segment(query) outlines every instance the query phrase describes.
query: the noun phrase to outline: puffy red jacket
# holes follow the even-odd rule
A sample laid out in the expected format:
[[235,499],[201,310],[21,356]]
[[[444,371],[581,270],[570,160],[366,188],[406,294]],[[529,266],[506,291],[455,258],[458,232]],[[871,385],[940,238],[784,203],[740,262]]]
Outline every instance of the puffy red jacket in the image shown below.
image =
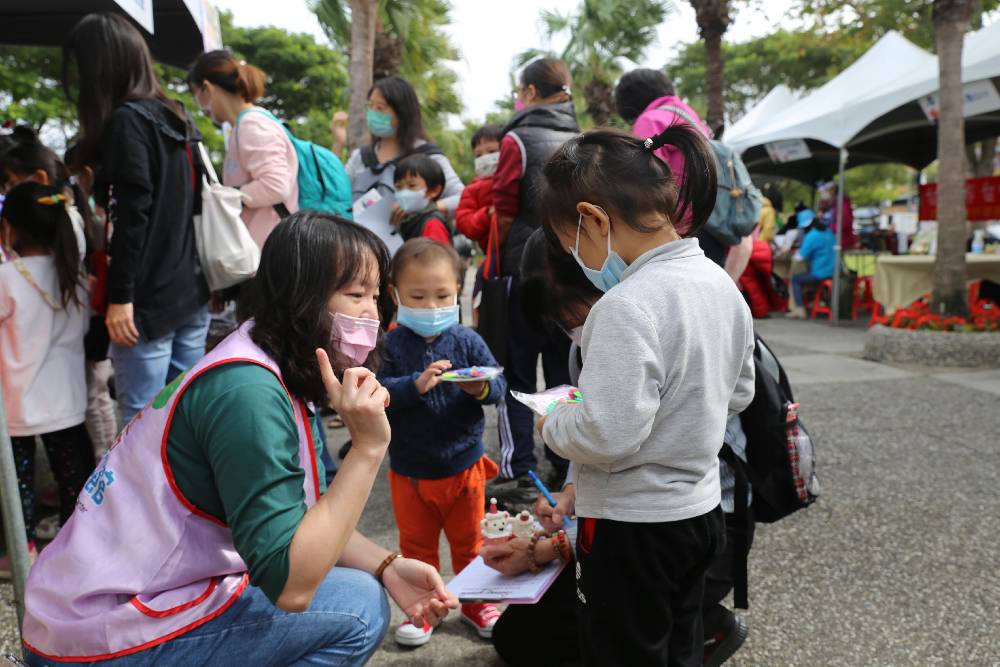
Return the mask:
[[490,227],[490,219],[489,210],[493,205],[493,177],[478,177],[465,187],[455,213],[455,220],[458,231],[485,250],[487,245]]
[[740,278],[739,285],[742,291],[747,295],[753,317],[758,318],[763,318],[776,311],[781,312],[787,310],[787,302],[780,297],[774,288],[771,278],[773,265],[772,252],[768,243],[759,239],[754,241],[752,254],[748,266]]

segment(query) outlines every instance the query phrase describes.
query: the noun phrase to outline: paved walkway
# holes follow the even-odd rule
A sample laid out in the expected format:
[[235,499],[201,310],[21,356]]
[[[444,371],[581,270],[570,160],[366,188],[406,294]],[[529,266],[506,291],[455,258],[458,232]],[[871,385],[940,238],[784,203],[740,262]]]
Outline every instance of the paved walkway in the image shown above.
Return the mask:
[[[1000,581],[995,573],[1000,547],[1000,493],[996,490],[1000,474],[1000,372],[885,366],[860,359],[864,330],[774,319],[758,322],[758,331],[772,345],[789,374],[805,420],[817,444],[823,494],[818,504],[777,524],[759,526],[750,564],[750,640],[729,664],[737,666],[1000,665]],[[447,620],[428,646],[412,651],[400,649],[388,638],[371,665],[501,665],[490,647],[454,616]],[[386,480],[381,475],[361,522],[361,530],[389,548],[397,545]],[[0,621],[5,650],[13,647],[14,616],[8,604]],[[496,432],[490,428],[488,448],[497,451]],[[333,432],[333,444],[344,438],[342,432]],[[0,591],[9,602],[9,584]]]

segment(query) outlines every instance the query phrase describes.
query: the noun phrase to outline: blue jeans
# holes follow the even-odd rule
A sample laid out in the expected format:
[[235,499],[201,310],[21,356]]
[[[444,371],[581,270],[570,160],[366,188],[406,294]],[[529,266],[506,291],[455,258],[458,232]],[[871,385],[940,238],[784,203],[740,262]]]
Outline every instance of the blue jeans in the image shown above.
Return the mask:
[[792,279],[792,284],[795,303],[799,306],[804,306],[803,288],[806,286],[819,284],[823,279],[814,277],[811,273],[806,272],[794,275]]
[[[390,612],[386,593],[371,575],[358,570],[337,567],[333,569],[318,589],[309,610],[301,613],[284,612],[275,607],[257,587],[249,586],[231,607],[219,617],[181,636],[152,648],[113,660],[89,663],[55,663],[61,666],[114,667],[136,667],[142,665],[210,665],[247,667],[253,665],[314,665],[359,666],[367,662],[380,644],[389,624]],[[40,667],[51,663],[26,651],[25,660],[32,667]]]
[[115,371],[115,388],[123,422],[127,423],[167,384],[182,372],[195,364],[205,354],[205,343],[209,325],[207,305],[201,309],[186,322],[172,333],[151,341],[142,336],[134,347],[123,347],[112,343],[109,354]]

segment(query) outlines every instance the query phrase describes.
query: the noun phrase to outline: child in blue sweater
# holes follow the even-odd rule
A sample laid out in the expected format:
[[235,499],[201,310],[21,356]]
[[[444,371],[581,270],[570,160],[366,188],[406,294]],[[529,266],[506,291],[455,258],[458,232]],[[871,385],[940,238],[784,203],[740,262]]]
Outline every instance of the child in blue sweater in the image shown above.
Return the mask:
[[[440,374],[450,368],[497,365],[495,359],[478,333],[459,324],[458,297],[462,263],[454,249],[424,237],[407,241],[393,258],[391,285],[398,308],[398,326],[384,337],[383,363],[377,377],[392,397],[387,413],[393,433],[389,449],[391,494],[402,554],[439,567],[438,546],[442,529],[448,539],[454,572],[459,572],[477,556],[482,543],[480,523],[484,516],[486,481],[498,473],[497,465],[484,455],[483,436],[485,422],[482,405],[499,403],[507,390],[502,376],[488,382],[442,383]],[[460,615],[484,638],[490,638],[499,612],[492,604],[464,604]],[[405,621],[394,633],[398,644],[418,647],[431,639],[431,626],[419,628]]]

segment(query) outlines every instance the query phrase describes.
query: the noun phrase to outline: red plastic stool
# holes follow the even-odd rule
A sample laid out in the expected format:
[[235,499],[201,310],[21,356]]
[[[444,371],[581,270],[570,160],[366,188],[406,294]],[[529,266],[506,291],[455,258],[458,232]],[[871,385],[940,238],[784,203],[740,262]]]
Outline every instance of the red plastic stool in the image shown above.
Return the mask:
[[878,302],[874,302],[871,313],[871,317],[867,326],[871,327],[878,323],[877,320],[881,313],[881,306]]
[[[828,319],[832,319],[832,312],[829,303],[832,297],[832,280],[827,279],[820,282],[817,288],[813,301],[810,318],[815,320],[817,315],[826,315]],[[827,299],[825,304],[822,297],[825,289]]]
[[859,277],[854,280],[853,293],[853,299],[851,313],[852,320],[857,318],[859,310],[866,309],[874,312],[875,303],[873,292],[873,282],[872,277]]

